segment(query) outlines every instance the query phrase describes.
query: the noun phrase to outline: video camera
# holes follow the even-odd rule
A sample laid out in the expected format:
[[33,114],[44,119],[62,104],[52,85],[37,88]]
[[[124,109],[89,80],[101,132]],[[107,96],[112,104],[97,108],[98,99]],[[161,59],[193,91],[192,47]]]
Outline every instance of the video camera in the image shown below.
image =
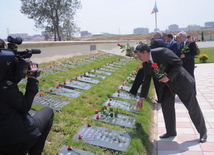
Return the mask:
[[[38,49],[27,49],[23,51],[17,51],[17,46],[15,45],[20,45],[22,42],[22,38],[20,37],[16,37],[16,38],[9,36],[8,36],[7,40],[9,43],[8,42],[8,47],[7,49],[3,48],[0,48],[0,81],[6,79],[15,79],[20,80],[25,77],[27,76],[25,75],[37,77],[40,75],[40,71],[38,70],[34,71],[30,70],[30,61],[24,59],[31,59],[29,58],[33,55],[31,54],[39,54],[42,52]],[[36,63],[32,63],[35,64],[38,66],[38,64]]]

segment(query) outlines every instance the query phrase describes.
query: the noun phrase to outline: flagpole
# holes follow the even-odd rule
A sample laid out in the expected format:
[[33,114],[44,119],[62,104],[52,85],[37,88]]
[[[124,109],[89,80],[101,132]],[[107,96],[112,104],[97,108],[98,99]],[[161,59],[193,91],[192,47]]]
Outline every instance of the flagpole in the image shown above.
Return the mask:
[[[157,11],[156,9],[155,16],[155,20],[156,30],[157,32]],[[155,5],[157,10],[157,7],[156,0],[155,0]]]
[[155,20],[156,32],[157,30],[157,16],[155,11]]

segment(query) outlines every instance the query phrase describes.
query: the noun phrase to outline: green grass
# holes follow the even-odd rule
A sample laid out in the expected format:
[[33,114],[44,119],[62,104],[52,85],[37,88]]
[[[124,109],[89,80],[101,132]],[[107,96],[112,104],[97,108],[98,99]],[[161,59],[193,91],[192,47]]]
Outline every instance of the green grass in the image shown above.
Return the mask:
[[[214,63],[214,47],[210,48],[200,48],[200,54],[198,55],[204,54],[208,55],[208,60],[204,63]],[[195,58],[195,63],[201,63],[197,55]]]
[[[138,113],[134,113],[128,112],[122,109],[118,109],[120,113],[127,114],[132,116],[137,117],[136,125],[136,129],[127,128],[107,123],[100,122],[95,120],[91,118],[94,114],[94,109],[100,109],[102,105],[114,92],[118,90],[118,86],[123,85],[123,80],[130,76],[130,75],[140,63],[141,61],[133,60],[128,62],[110,75],[104,79],[100,80],[99,84],[95,84],[88,90],[78,90],[84,93],[77,98],[71,98],[58,95],[57,97],[62,99],[69,100],[70,103],[61,108],[61,112],[55,112],[54,121],[52,128],[47,139],[46,145],[44,150],[45,154],[50,155],[56,154],[64,145],[70,145],[78,149],[84,150],[98,154],[103,155],[136,155],[149,154],[152,149],[151,142],[149,138],[152,130],[151,129],[153,116],[152,113],[152,106],[150,98],[145,101],[144,106]],[[121,131],[126,132],[132,133],[132,139],[129,147],[126,152],[113,151],[111,150],[95,146],[85,143],[81,141],[73,140],[72,138],[83,125],[89,123],[93,125]],[[81,75],[86,72],[111,62],[116,61],[123,56],[114,55],[112,56],[97,60],[94,60],[82,66],[79,66],[75,68],[71,68],[67,71],[62,72],[48,75],[39,79],[40,83],[39,82],[40,89],[39,93],[43,93],[46,95],[48,95],[44,90],[48,88],[57,86],[61,82],[68,80]],[[86,56],[80,56],[74,57],[67,59],[63,59],[55,61],[48,63],[40,64],[40,68],[44,68],[50,65],[62,63],[68,61],[80,59],[91,55]],[[118,100],[126,101],[128,102],[137,104],[137,102],[118,98]],[[42,107],[34,104],[33,108],[38,110]],[[22,89],[24,92],[24,84],[19,84]],[[154,96],[150,89],[149,96]]]

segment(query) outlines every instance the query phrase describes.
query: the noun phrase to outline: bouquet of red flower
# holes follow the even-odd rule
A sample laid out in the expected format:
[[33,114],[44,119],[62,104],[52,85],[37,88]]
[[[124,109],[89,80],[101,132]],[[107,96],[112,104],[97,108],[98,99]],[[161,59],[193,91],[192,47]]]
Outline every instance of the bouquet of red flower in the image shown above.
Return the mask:
[[158,63],[152,63],[151,67],[154,69],[155,76],[159,79],[163,78],[162,77],[167,75],[165,71],[164,73],[165,68],[162,63],[159,67],[157,64]]

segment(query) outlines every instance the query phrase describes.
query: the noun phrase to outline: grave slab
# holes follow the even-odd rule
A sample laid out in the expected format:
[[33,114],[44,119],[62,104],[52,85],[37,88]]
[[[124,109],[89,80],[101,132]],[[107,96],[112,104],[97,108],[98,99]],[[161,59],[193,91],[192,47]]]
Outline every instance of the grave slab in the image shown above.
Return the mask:
[[74,98],[75,98],[79,97],[82,93],[83,92],[78,92],[78,91],[66,88],[58,87],[60,88],[52,88],[46,89],[46,93],[47,92],[51,94],[55,94],[69,97]]
[[68,101],[52,97],[48,96],[40,95],[42,94],[37,94],[34,99],[33,104],[39,104],[45,107],[49,107],[53,109],[53,110],[60,111],[60,108],[69,103],[71,102],[69,101]]
[[87,90],[91,88],[92,86],[92,85],[80,82],[76,81],[66,81],[66,84],[62,83],[59,84],[60,86],[71,89],[78,89]]
[[90,152],[89,152],[77,149],[73,148],[70,150],[68,150],[68,146],[63,146],[63,147],[60,152],[57,153],[57,155],[98,155]]
[[119,67],[116,67],[115,65],[115,67],[107,65],[103,67],[115,70],[119,69]]
[[132,135],[131,133],[123,132],[106,128],[95,126],[88,127],[88,126],[86,123],[73,137],[74,140],[80,140],[90,144],[106,148],[119,151],[126,151],[130,143]]
[[84,76],[89,77],[95,77],[99,78],[104,79],[107,77],[105,76],[91,73],[89,73],[88,72],[84,74]]
[[119,94],[117,90],[112,96],[113,97],[119,97],[125,99],[133,100],[134,101],[138,101],[140,97],[139,96],[135,96],[131,94],[124,92],[120,92]]
[[75,77],[74,79],[80,81],[88,83],[98,84],[100,81],[96,79],[94,79],[87,77],[81,76],[83,77],[77,76],[79,77]]
[[139,109],[138,109],[136,104],[126,102],[118,100],[112,99],[113,100],[108,99],[103,105],[104,106],[108,106],[109,102],[111,105],[111,107],[115,108],[119,108],[123,109],[127,111],[134,112],[134,113],[139,111]]
[[[120,85],[118,88],[118,89],[123,90],[129,92],[131,88],[131,86],[124,85]],[[138,92],[139,94],[141,89],[139,87]]]
[[109,75],[113,74],[112,73],[106,72],[107,71],[95,70],[91,70],[91,72],[102,74]]
[[58,73],[58,71],[45,69],[41,69],[41,73],[49,74],[53,74]]
[[[118,114],[118,116],[116,117],[111,118],[110,116],[106,117],[107,116],[102,116],[102,115],[99,111],[99,113],[94,115],[93,117],[92,115],[92,118],[97,120],[103,122],[114,124],[125,127],[131,128],[135,128],[135,126],[136,118],[134,117],[122,114]],[[98,116],[100,116],[100,118],[98,119],[95,118]]]
[[99,70],[104,71],[111,72],[115,72],[115,70],[107,68],[101,68],[103,67],[99,68]]
[[49,66],[49,68],[54,70],[61,71],[67,71],[68,69],[63,67],[57,66]]
[[59,64],[59,66],[67,67],[70,68],[75,68],[77,67],[70,64],[66,63],[68,64]]

